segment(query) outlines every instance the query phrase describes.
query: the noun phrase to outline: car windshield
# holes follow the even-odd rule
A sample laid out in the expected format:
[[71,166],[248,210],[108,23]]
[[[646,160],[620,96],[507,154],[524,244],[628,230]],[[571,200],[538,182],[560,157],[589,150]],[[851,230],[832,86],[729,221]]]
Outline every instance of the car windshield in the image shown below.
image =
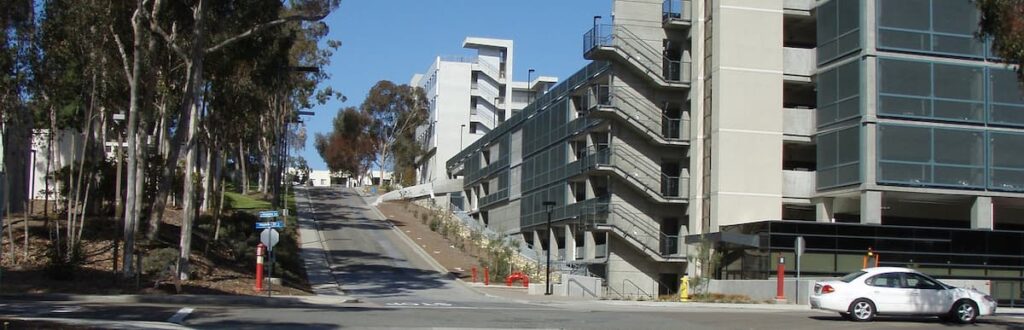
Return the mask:
[[841,281],[847,283],[849,283],[855,279],[865,274],[867,272],[862,271],[858,271],[858,272],[851,273],[844,276],[839,279]]

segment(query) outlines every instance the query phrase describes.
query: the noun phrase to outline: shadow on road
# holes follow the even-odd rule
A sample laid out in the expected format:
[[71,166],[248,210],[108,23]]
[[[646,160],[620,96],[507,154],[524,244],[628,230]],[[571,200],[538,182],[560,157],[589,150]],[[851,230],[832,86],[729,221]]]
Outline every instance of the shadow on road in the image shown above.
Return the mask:
[[[942,327],[948,328],[969,327],[973,327],[973,324],[962,324],[950,322],[944,322],[936,317],[922,316],[878,316],[871,323],[890,324],[894,325],[898,323],[927,324],[931,327],[935,328]],[[976,322],[980,324],[988,324],[1000,326],[1005,326],[1006,329],[1024,329],[1024,324],[995,319],[984,317],[979,317]],[[838,315],[834,316],[809,316],[810,319],[822,321],[852,322]]]

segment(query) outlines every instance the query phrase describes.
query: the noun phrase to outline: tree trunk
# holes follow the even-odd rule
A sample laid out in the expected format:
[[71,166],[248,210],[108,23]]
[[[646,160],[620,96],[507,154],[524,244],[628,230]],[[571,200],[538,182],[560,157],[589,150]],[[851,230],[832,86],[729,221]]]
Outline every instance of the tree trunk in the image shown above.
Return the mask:
[[240,191],[244,196],[249,190],[249,181],[247,173],[247,162],[248,158],[244,151],[243,147],[244,143],[241,139],[238,141],[239,151],[238,155],[239,159],[239,164],[241,168],[241,175],[242,181],[240,186],[242,190]]
[[198,0],[197,6],[193,13],[195,24],[193,32],[194,41],[190,71],[191,81],[191,99],[187,102],[190,106],[188,123],[188,140],[185,167],[185,179],[183,197],[183,208],[178,271],[178,280],[189,280],[189,263],[191,248],[192,230],[195,213],[195,194],[192,176],[195,166],[197,146],[196,135],[196,127],[198,123],[198,114],[201,98],[200,89],[202,85],[203,69],[203,59],[205,47],[205,0]]
[[203,184],[202,191],[202,202],[200,208],[200,213],[204,213],[208,212],[211,186],[212,186],[211,164],[213,160],[213,155],[215,147],[211,140],[209,141],[206,146],[202,175]]
[[[127,188],[136,186],[138,179],[137,172],[132,170],[138,166],[138,147],[140,143],[137,132],[140,119],[140,95],[141,91],[139,87],[143,56],[142,51],[143,32],[142,21],[142,13],[144,9],[140,2],[132,17],[133,37],[133,56],[131,72],[125,72],[130,78],[129,82],[130,100],[128,114],[127,140],[128,150],[128,161]],[[138,214],[135,210],[140,195],[132,189],[128,189],[125,197],[123,236],[124,247],[122,259],[123,263],[122,268],[124,276],[129,277],[134,273],[133,265],[135,237],[135,224],[138,220]]]

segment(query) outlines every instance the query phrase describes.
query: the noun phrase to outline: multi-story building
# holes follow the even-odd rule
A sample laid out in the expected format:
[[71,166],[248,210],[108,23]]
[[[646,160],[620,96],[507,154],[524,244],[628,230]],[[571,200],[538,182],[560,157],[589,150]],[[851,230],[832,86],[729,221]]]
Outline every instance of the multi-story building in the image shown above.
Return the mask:
[[527,77],[530,81],[513,81],[513,41],[507,40],[470,37],[463,42],[463,47],[477,51],[476,56],[438,56],[425,74],[415,74],[409,84],[424,89],[429,99],[429,122],[417,129],[416,136],[426,153],[417,160],[418,183],[424,184],[448,178],[443,163],[458,152],[525,107],[535,96],[543,93],[552,84],[557,82],[557,78],[542,76]]
[[1024,99],[1013,71],[991,54],[989,41],[975,38],[979,14],[970,1],[842,0],[615,0],[610,25],[596,25],[583,36],[583,56],[594,61],[450,160],[447,165],[451,174],[462,175],[470,211],[487,225],[521,238],[540,252],[553,251],[559,260],[603,277],[609,295],[648,296],[673,290],[681,274],[696,271],[686,262],[687,244],[712,241],[724,260],[711,275],[722,279],[769,278],[781,254],[792,272],[795,237],[807,240],[801,266],[804,276],[832,276],[861,268],[867,250],[874,250],[881,265],[911,266],[936,276],[993,280],[992,293],[1005,304],[1020,300],[1024,266],[1024,152]]

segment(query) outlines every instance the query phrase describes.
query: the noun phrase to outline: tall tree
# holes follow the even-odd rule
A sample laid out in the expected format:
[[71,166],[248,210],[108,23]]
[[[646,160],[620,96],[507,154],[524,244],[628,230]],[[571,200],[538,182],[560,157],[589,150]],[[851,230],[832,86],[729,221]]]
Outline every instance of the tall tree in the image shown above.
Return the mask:
[[981,12],[980,31],[980,37],[993,37],[993,48],[996,54],[1010,63],[1017,65],[1016,69],[1019,80],[1024,81],[1024,73],[1021,66],[1024,62],[1024,1],[1016,0],[975,0],[977,5]]
[[371,119],[364,113],[353,107],[349,107],[339,111],[333,121],[333,129],[329,135],[315,134],[315,147],[318,152],[332,172],[343,172],[358,176],[365,172],[375,156],[373,138],[370,132]]
[[371,131],[374,135],[374,147],[378,156],[376,164],[380,170],[382,181],[384,170],[389,167],[396,170],[392,163],[395,153],[402,151],[403,140],[411,137],[417,126],[422,125],[427,118],[427,99],[425,93],[421,88],[404,85],[398,85],[383,79],[372,87],[360,108],[365,113],[371,118]]

